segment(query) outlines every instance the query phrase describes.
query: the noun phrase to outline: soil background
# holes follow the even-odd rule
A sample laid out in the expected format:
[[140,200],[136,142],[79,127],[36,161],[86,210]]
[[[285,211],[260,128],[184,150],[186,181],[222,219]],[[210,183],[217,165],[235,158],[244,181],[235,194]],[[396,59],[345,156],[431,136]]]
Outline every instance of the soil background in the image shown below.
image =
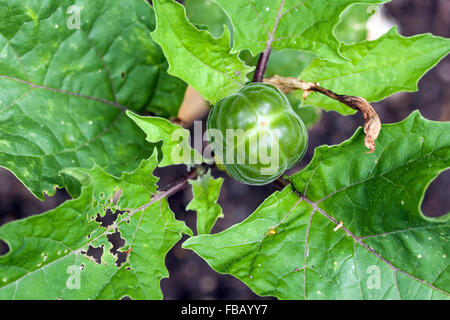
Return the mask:
[[[165,299],[267,299],[256,296],[249,288],[232,276],[216,274],[205,262],[193,252],[180,248],[184,238],[167,254],[166,263],[171,278],[161,280],[161,284]],[[450,56],[441,61],[438,65],[424,76],[419,83],[419,91],[414,93],[400,93],[377,103],[373,104],[383,123],[391,123],[401,121],[417,108],[425,118],[450,122]],[[450,0],[394,0],[383,7],[383,13],[399,25],[399,32],[405,36],[428,32],[439,36],[450,37]],[[43,202],[36,199],[9,171],[0,168],[0,225],[54,208],[69,198],[65,190],[59,190],[56,195]],[[226,177],[219,201],[222,206],[225,217],[219,220],[212,232],[217,233],[243,220],[261,204],[276,188],[272,185],[253,187],[241,184],[215,170],[212,175]],[[320,121],[309,133],[310,140],[308,152],[304,159],[295,170],[302,168],[311,160],[314,148],[323,144],[334,145],[348,139],[363,122],[361,114],[344,117],[334,112],[325,113]],[[429,187],[421,208],[427,216],[438,216],[450,211],[450,173],[448,169],[438,177]],[[187,188],[170,198],[169,202],[178,219],[185,221],[191,228],[195,229],[195,213],[184,210],[192,197],[191,188]],[[170,167],[162,170],[158,169],[156,174],[161,177],[160,186],[164,185],[175,180],[186,172],[185,167]],[[0,240],[0,255],[8,249]]]

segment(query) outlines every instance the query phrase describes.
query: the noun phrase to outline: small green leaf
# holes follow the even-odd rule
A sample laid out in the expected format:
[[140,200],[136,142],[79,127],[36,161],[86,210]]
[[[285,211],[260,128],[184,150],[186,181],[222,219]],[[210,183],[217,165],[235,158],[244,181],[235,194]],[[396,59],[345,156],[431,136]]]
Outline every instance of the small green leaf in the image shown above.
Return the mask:
[[177,164],[184,164],[188,165],[199,164],[203,163],[203,158],[196,150],[191,148],[190,143],[190,135],[189,131],[173,123],[166,119],[157,117],[150,117],[140,116],[130,111],[125,112],[147,135],[147,140],[153,144],[160,142],[162,142],[161,151],[162,155],[162,159],[158,166],[162,167]]
[[283,299],[450,299],[450,215],[435,219],[424,217],[420,210],[420,204],[429,183],[443,171],[450,167],[450,123],[427,121],[417,112],[398,124],[383,125],[375,153],[369,154],[365,151],[363,130],[359,129],[351,139],[337,146],[324,146],[317,148],[311,162],[306,168],[290,178],[298,193],[291,186],[273,194],[245,221],[219,234],[198,236],[188,239],[182,246],[193,250],[206,260],[210,266],[221,273],[228,273],[240,279],[259,295],[277,297]]
[[222,209],[217,202],[220,192],[221,187],[223,182],[222,178],[214,179],[211,175],[209,170],[206,174],[201,175],[195,180],[190,180],[189,182],[192,186],[193,198],[186,208],[186,210],[193,210],[197,212],[197,234],[209,234],[218,218],[223,218]]
[[[81,179],[84,184],[80,197],[66,202],[57,208],[40,215],[7,224],[0,228],[0,238],[8,244],[10,251],[5,255],[0,257],[0,299],[120,299],[127,296],[133,299],[162,299],[162,294],[159,286],[161,278],[169,276],[164,263],[165,255],[181,237],[182,233],[193,234],[182,222],[176,220],[166,201],[164,193],[156,193],[156,179],[152,173],[157,164],[156,152],[150,159],[143,161],[137,170],[130,174],[125,174],[119,179],[108,174],[98,167],[88,170],[79,168],[75,169],[65,169],[66,173]],[[115,215],[115,220],[109,225],[105,225],[108,219],[102,220],[107,215]],[[100,252],[100,256],[91,256],[94,247]]]
[[238,90],[248,80],[246,76],[252,68],[248,67],[235,55],[230,54],[230,35],[227,27],[220,38],[214,38],[206,31],[196,29],[186,18],[184,7],[172,0],[155,0],[154,5],[156,13],[157,23],[156,29],[152,34],[153,39],[161,46],[169,62],[169,73],[183,79],[199,92],[203,97],[212,103]]
[[378,4],[386,2],[389,0],[283,0],[258,1],[250,0],[245,1],[239,0],[215,0],[224,10],[230,18],[234,27],[234,42],[233,53],[246,49],[250,50],[253,56],[265,50],[268,44],[274,49],[279,50],[288,49],[309,50],[322,58],[337,61],[345,60],[338,54],[340,43],[333,35],[333,31],[340,18],[340,14],[350,5],[355,3]]
[[[338,63],[317,59],[301,73],[300,78],[306,81],[319,82],[321,86],[340,94],[359,96],[364,98],[371,102],[378,101],[397,92],[417,90],[417,83],[423,74],[435,65],[450,52],[450,39],[438,37],[428,34],[419,35],[411,37],[404,37],[398,34],[397,28],[393,28],[385,35],[374,41],[367,41],[350,45],[342,45],[341,54],[350,60],[348,62]],[[337,111],[343,114],[352,114],[356,111],[338,102],[320,94],[313,93],[307,97],[307,102],[325,109]]]

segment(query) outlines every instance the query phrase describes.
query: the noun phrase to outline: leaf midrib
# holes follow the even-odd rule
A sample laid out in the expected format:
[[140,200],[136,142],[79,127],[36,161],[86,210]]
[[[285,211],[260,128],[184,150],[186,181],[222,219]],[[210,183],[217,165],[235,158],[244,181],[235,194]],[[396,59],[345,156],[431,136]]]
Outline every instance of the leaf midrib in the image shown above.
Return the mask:
[[[403,274],[408,277],[441,293],[450,297],[450,293],[444,290],[439,288],[428,282],[415,276],[396,266],[386,259],[380,254],[373,249],[371,249],[369,245],[362,241],[362,238],[357,236],[345,227],[341,225],[341,229],[347,233],[354,241],[354,242],[359,244],[370,253],[389,266],[392,270],[401,272]],[[317,211],[330,221],[336,225],[339,225],[338,221],[332,216],[328,214],[322,209],[318,207],[317,202],[312,201],[306,197],[298,194],[296,191],[292,190],[292,192],[298,195],[302,199],[306,201],[312,208],[313,212]],[[355,256],[352,257],[355,259]]]

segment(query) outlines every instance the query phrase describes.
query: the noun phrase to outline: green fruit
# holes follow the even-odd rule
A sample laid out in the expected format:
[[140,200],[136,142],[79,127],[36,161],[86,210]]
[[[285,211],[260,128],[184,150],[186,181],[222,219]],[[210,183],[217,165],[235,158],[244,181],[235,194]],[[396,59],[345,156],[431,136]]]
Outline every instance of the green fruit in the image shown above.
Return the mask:
[[215,154],[216,159],[222,159],[227,173],[240,182],[252,185],[261,185],[266,184],[280,177],[284,171],[292,167],[302,159],[307,149],[308,134],[304,123],[291,107],[285,95],[272,85],[260,83],[253,83],[245,86],[236,93],[221,99],[213,108],[207,120],[208,136]]

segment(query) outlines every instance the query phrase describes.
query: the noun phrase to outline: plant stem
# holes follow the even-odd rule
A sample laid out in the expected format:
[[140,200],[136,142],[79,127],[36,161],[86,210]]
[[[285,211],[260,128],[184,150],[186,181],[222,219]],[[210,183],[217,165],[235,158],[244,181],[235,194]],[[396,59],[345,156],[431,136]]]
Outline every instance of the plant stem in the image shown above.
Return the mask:
[[190,170],[185,176],[174,182],[161,188],[158,193],[157,195],[164,195],[161,197],[167,198],[175,194],[183,189],[187,184],[190,179],[195,179],[198,175],[198,171],[200,167],[195,167]]
[[179,179],[174,182],[160,188],[154,198],[162,199],[160,198],[167,198],[177,193],[183,189],[187,184],[189,180],[197,178],[197,177],[202,170],[206,170],[213,167],[213,165],[203,164],[193,168],[183,177]]
[[285,0],[281,0],[281,2],[272,31],[270,33],[268,30],[268,38],[264,52],[260,55],[253,79],[253,82],[263,82],[265,72],[270,55],[271,51],[272,44],[274,40],[275,33],[276,33],[280,20],[282,17],[282,12],[285,4]]
[[264,78],[264,75],[267,65],[270,56],[271,50],[270,45],[264,52],[260,54],[256,69],[254,74],[253,81],[254,82],[262,82]]

